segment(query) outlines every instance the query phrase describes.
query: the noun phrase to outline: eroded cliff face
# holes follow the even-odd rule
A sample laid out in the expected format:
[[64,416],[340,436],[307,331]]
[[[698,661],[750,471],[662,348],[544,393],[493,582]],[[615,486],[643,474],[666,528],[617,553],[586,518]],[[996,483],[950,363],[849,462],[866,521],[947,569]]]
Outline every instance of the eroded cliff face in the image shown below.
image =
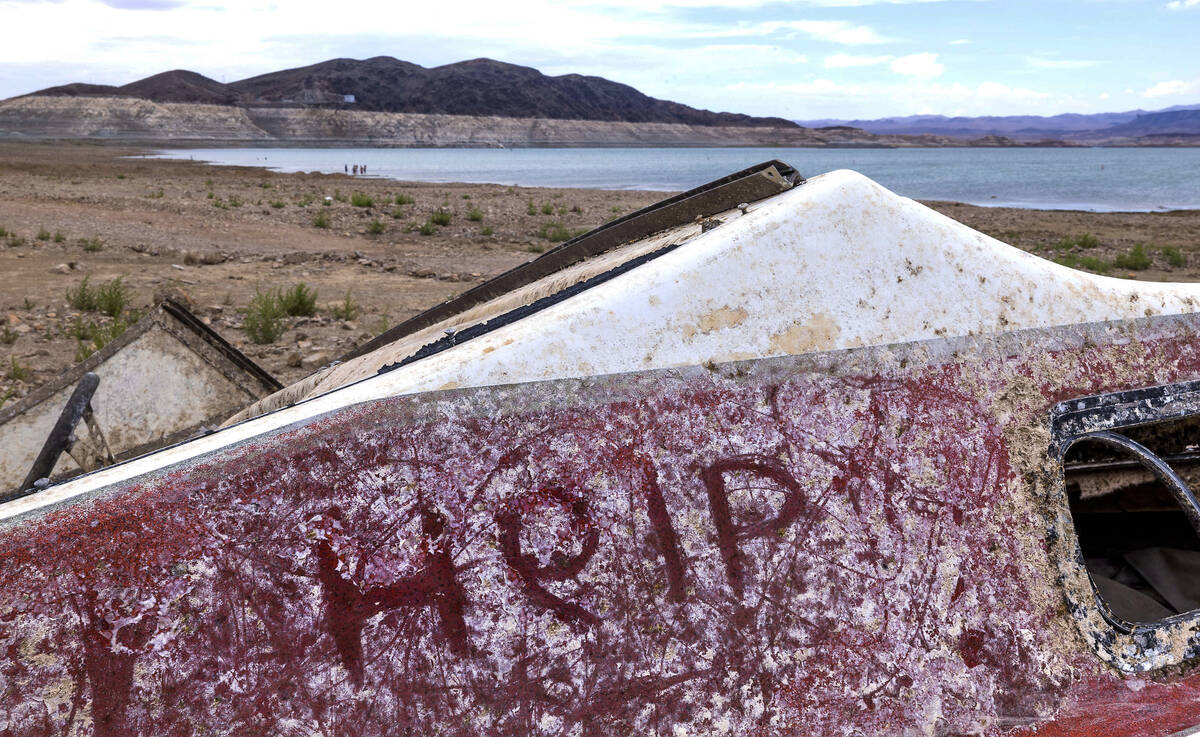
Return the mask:
[[94,139],[132,143],[190,142],[306,145],[319,146],[358,145],[410,147],[465,146],[495,147],[554,146],[876,146],[964,145],[959,141],[929,137],[877,136],[852,128],[821,129],[685,125],[672,124],[370,112],[338,109],[224,106],[187,103],[162,103],[126,98],[81,98],[30,96],[0,102],[0,139]]

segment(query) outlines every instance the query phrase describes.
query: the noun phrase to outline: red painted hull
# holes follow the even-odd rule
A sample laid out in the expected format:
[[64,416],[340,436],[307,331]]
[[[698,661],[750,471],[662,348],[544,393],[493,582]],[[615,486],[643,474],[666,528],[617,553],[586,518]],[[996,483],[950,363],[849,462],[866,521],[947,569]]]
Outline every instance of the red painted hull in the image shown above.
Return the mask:
[[0,735],[597,735],[1168,734],[1200,722],[1200,678],[1178,668],[1128,678],[1101,662],[1068,612],[1048,534],[1049,502],[1033,480],[1044,462],[1050,406],[1065,398],[1200,378],[1200,319],[1160,318],[1113,328],[1073,328],[750,362],[709,371],[700,368],[403,397],[351,408],[11,525],[0,538]]

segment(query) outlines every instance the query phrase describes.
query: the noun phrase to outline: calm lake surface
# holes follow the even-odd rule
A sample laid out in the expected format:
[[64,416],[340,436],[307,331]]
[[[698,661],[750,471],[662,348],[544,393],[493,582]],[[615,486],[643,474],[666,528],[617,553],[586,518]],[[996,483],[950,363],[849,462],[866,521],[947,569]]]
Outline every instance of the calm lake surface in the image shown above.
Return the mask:
[[859,171],[899,194],[918,199],[951,200],[980,205],[1104,211],[1144,211],[1200,208],[1200,148],[1055,148],[875,149],[699,148],[446,149],[381,149],[223,148],[166,150],[156,154],[162,157],[201,160],[223,165],[258,166],[284,172],[313,171],[335,173],[352,164],[367,165],[370,177],[407,181],[493,183],[508,185],[614,189],[685,190],[770,158],[784,160],[807,177],[843,167]]

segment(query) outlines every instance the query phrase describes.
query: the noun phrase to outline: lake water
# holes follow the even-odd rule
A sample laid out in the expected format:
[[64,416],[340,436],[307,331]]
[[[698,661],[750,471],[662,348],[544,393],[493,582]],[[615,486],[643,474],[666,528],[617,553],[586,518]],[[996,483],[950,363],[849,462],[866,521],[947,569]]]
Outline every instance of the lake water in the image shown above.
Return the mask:
[[902,195],[919,199],[950,200],[982,205],[1056,209],[1147,211],[1173,209],[1200,209],[1200,148],[1043,148],[851,149],[727,148],[405,149],[220,148],[159,151],[161,157],[201,160],[224,165],[259,166],[283,172],[312,171],[335,173],[352,164],[366,164],[371,177],[406,181],[494,183],[505,185],[675,191],[687,189],[770,158],[786,161],[807,177],[839,168],[855,169]]

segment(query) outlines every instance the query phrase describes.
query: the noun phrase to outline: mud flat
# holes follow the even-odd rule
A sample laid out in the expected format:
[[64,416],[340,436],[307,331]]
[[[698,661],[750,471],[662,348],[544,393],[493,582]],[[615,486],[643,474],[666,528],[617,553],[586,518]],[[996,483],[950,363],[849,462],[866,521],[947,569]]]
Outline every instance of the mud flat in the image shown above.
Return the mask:
[[[120,277],[136,310],[168,291],[186,298],[201,318],[285,384],[304,376],[391,325],[553,247],[561,239],[663,198],[665,193],[444,184],[418,184],[320,174],[278,174],[258,169],[210,166],[200,163],[123,157],[143,152],[132,148],[71,143],[46,144],[0,143],[0,398],[19,398],[75,361],[90,329],[112,326],[113,317],[72,307],[65,296],[86,278],[94,288]],[[1200,211],[1165,213],[1098,213],[991,208],[940,202],[928,204],[954,218],[1022,249],[1121,277],[1173,281],[1200,281]],[[283,333],[274,343],[256,344],[247,337],[244,312],[256,292],[290,288],[302,281],[318,293],[316,315],[285,319]]]

